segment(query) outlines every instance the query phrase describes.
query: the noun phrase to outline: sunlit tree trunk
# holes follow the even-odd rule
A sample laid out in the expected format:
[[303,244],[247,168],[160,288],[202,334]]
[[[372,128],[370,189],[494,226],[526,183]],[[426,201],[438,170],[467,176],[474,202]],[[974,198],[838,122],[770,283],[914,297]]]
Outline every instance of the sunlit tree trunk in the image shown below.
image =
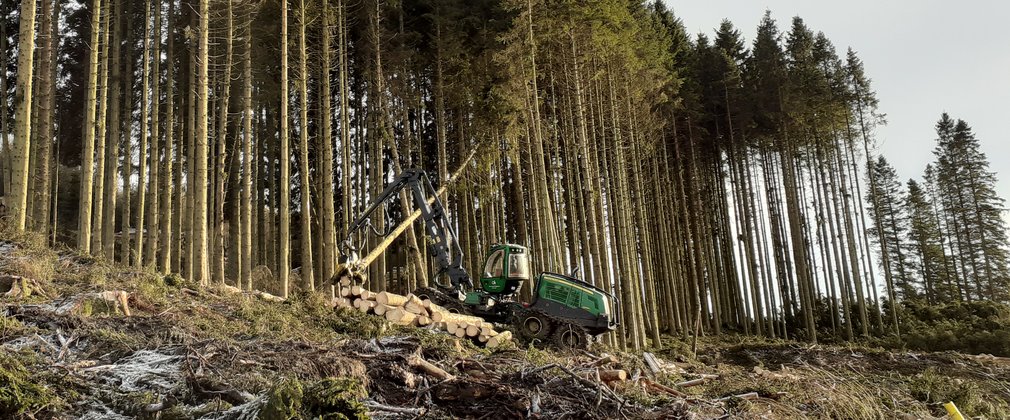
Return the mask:
[[196,116],[194,161],[194,171],[193,175],[195,185],[193,211],[194,246],[193,281],[201,285],[206,286],[210,280],[210,270],[208,250],[208,180],[208,84],[209,56],[208,52],[209,22],[209,0],[199,0],[199,48],[198,71],[196,83],[197,100],[196,105]]
[[18,75],[15,99],[17,106],[15,118],[15,134],[11,160],[13,164],[11,188],[8,192],[8,211],[15,229],[22,231],[26,229],[28,204],[29,165],[31,146],[31,125],[33,73],[34,69],[33,60],[35,45],[35,30],[36,4],[35,0],[21,0],[18,57]]

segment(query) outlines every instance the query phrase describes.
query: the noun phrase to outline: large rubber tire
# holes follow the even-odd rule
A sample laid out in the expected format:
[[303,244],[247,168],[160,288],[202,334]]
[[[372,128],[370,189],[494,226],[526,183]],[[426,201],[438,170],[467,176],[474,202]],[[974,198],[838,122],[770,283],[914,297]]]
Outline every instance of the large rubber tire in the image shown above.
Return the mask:
[[581,327],[566,323],[558,326],[552,337],[552,341],[553,345],[560,349],[569,350],[584,350],[589,348],[593,341],[592,336]]
[[554,323],[551,318],[537,311],[527,309],[523,309],[516,312],[513,319],[513,326],[518,334],[524,341],[531,342],[537,340],[541,342],[546,342],[550,337],[554,329]]

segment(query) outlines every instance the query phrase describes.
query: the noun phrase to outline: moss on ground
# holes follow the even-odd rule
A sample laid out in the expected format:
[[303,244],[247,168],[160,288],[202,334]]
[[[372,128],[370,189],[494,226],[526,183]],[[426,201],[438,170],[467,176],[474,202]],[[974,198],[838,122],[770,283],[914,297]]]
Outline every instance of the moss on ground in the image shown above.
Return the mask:
[[361,401],[367,397],[367,391],[360,381],[354,378],[338,377],[324,379],[307,385],[296,379],[285,379],[269,391],[267,400],[257,417],[262,420],[282,420],[306,418],[341,420],[364,420],[368,418],[367,409]]
[[368,420],[367,409],[361,401],[367,397],[367,391],[360,381],[354,378],[339,377],[337,378],[327,378],[317,382],[306,389],[304,401],[304,411],[312,417],[317,418],[338,420]]
[[33,418],[41,411],[62,405],[62,403],[52,391],[43,384],[38,383],[32,372],[42,367],[35,366],[31,357],[25,354],[4,351],[0,353],[0,418]]

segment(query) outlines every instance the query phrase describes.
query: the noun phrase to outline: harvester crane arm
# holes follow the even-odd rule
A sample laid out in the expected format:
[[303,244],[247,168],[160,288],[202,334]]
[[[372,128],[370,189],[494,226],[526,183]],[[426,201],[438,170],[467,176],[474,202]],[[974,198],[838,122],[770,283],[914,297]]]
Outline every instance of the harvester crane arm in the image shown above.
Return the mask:
[[[363,279],[365,268],[389,246],[395,238],[412,225],[418,216],[423,218],[426,232],[433,242],[430,247],[432,256],[439,268],[449,279],[451,288],[459,291],[464,287],[473,288],[473,280],[462,265],[463,253],[450,220],[438,195],[445,190],[436,191],[425,171],[418,169],[407,169],[398,175],[375,199],[370,206],[348,227],[348,234],[340,249],[341,257],[341,265],[338,270],[338,276],[348,275]],[[369,221],[374,213],[406,189],[416,210],[391,231],[384,234],[385,238],[363,258],[358,258],[351,242],[352,238],[369,226]]]

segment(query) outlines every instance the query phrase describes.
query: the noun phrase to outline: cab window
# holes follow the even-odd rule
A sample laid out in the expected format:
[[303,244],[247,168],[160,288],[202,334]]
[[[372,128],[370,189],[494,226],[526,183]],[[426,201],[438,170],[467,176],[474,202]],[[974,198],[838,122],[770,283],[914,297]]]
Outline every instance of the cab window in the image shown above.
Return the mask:
[[490,278],[493,277],[501,277],[503,268],[502,267],[502,262],[504,255],[504,250],[497,250],[488,258],[487,263],[485,267],[484,273],[484,277]]
[[509,278],[529,278],[529,262],[526,254],[512,253],[509,258]]

